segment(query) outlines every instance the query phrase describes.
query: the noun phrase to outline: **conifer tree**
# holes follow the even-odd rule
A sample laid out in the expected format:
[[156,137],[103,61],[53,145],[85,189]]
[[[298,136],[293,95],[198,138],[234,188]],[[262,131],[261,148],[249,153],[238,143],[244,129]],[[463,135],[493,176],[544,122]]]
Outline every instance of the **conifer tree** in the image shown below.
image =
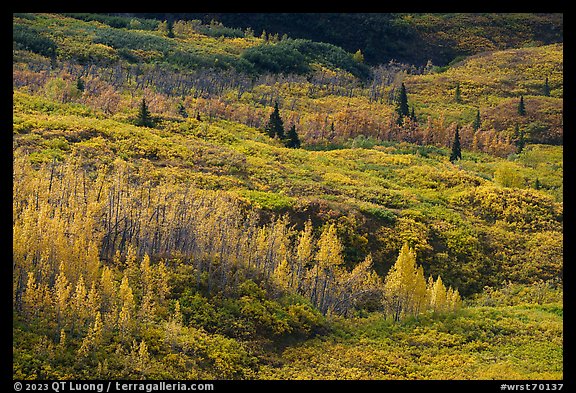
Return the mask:
[[518,106],[518,114],[522,116],[526,115],[526,110],[523,96],[521,96],[520,99]]
[[172,18],[168,19],[166,23],[167,29],[167,37],[170,38],[174,38],[175,36],[173,30],[173,23],[174,25]]
[[536,178],[534,184],[534,188],[537,190],[541,189],[541,183],[539,179],[540,178]]
[[457,125],[456,127],[455,134],[452,146],[452,152],[451,150],[450,160],[452,163],[458,159],[462,159],[461,154],[460,138],[459,133],[459,126]]
[[334,122],[331,122],[330,127],[330,129],[328,135],[328,139],[329,141],[333,141],[336,136],[335,125],[334,127]]
[[480,129],[481,125],[481,122],[480,111],[478,108],[476,115],[476,116],[473,122],[473,128],[474,132],[478,131]]
[[409,115],[409,108],[407,94],[406,89],[404,84],[402,82],[401,87],[396,99],[396,110],[398,117],[397,121],[398,125],[402,125],[404,117]]
[[544,96],[550,97],[550,89],[549,84],[548,77],[546,77],[545,80],[543,91]]
[[151,127],[153,126],[152,118],[147,105],[146,101],[144,97],[141,102],[138,115],[136,121],[136,125],[140,126]]
[[519,127],[518,122],[515,126],[515,138],[516,154],[520,154],[523,150],[525,146],[525,140],[524,131]]
[[285,146],[289,148],[300,148],[301,144],[301,142],[296,131],[296,129],[295,125],[292,125],[287,135]]
[[272,112],[268,121],[265,127],[266,132],[271,139],[276,137],[280,139],[284,139],[284,132],[283,121],[281,118],[279,113],[278,102],[276,102],[274,108],[273,112]]
[[416,122],[417,120],[415,113],[415,110],[413,105],[411,108],[410,120],[413,122]]
[[178,108],[178,113],[184,118],[188,118],[188,114],[182,102],[180,102]]
[[85,86],[84,82],[81,77],[78,77],[76,81],[76,87],[78,91],[83,92],[85,90]]

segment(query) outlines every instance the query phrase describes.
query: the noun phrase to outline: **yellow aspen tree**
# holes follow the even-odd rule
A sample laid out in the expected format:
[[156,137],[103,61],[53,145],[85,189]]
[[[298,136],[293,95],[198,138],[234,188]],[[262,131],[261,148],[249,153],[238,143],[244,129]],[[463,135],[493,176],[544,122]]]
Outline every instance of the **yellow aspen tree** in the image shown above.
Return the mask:
[[450,287],[447,292],[447,298],[446,302],[447,304],[448,310],[453,311],[454,311],[461,307],[462,300],[457,289],[453,289]]
[[157,263],[153,272],[154,289],[156,294],[157,299],[159,306],[165,303],[166,298],[170,292],[169,277],[168,271],[166,267],[165,262],[162,260]]
[[153,319],[155,312],[154,291],[155,293],[154,282],[154,275],[150,263],[150,259],[147,253],[145,254],[140,265],[140,274],[142,290],[142,299],[139,312],[140,318],[144,321],[149,321]]
[[38,274],[38,279],[39,283],[50,283],[52,275],[54,268],[53,270],[52,264],[49,257],[49,250],[42,250],[40,259],[35,269]]
[[156,313],[155,308],[155,303],[151,292],[144,293],[141,301],[139,310],[138,315],[140,319],[144,322],[148,322],[152,321]]
[[446,290],[446,298],[444,308],[445,311],[453,311],[452,304],[453,291],[451,287],[448,287]]
[[123,270],[124,266],[121,255],[120,250],[116,250],[113,257],[113,266],[118,269],[121,270]]
[[255,262],[257,270],[263,269],[266,257],[268,246],[268,237],[266,228],[259,228],[256,239],[255,256]]
[[29,272],[28,274],[28,278],[24,292],[22,298],[23,305],[23,309],[25,313],[31,319],[36,317],[38,312],[38,307],[40,303],[41,299],[41,292],[35,278],[33,273]]
[[456,288],[453,293],[453,299],[452,299],[454,310],[456,310],[462,307],[462,300],[458,290]]
[[[84,260],[83,272],[86,278],[87,283],[91,284],[97,282],[100,268],[100,263],[98,247],[95,241],[90,240],[87,245]],[[85,233],[91,233],[96,232],[88,228],[85,227]]]
[[58,345],[59,350],[64,350],[66,346],[66,343],[67,337],[64,329],[61,329],[60,332],[59,340]]
[[132,314],[129,308],[130,308],[127,304],[123,304],[118,314],[117,325],[119,333],[120,339],[125,342],[129,337],[131,331],[132,323]]
[[432,302],[432,295],[434,287],[434,283],[435,283],[433,278],[432,275],[428,277],[426,287],[426,309],[427,309],[431,308]]
[[[299,293],[303,293],[304,285],[304,274],[311,263],[314,255],[313,232],[312,233],[313,228],[310,219],[305,223],[304,230],[299,234],[296,252],[296,274],[291,277],[292,279],[296,280],[296,288]],[[294,283],[291,283],[290,287],[294,287]]]
[[314,296],[315,302],[323,313],[326,313],[331,301],[330,291],[331,287],[335,282],[337,271],[344,262],[342,254],[343,247],[338,237],[335,224],[331,224],[324,229],[318,242],[318,250],[315,257],[318,262],[317,276],[314,285]]
[[121,339],[125,341],[128,337],[132,327],[132,321],[135,310],[135,302],[133,292],[128,279],[126,271],[125,273],[120,286],[118,295],[119,297],[119,302],[118,327]]
[[431,297],[431,301],[430,305],[434,312],[443,312],[446,304],[446,289],[444,285],[440,276],[438,276],[437,280],[436,280],[432,289]]
[[165,342],[171,346],[172,350],[176,350],[178,343],[178,337],[182,329],[183,325],[183,317],[181,311],[180,302],[176,300],[174,309],[168,321],[164,323],[164,328]]
[[385,279],[384,289],[387,303],[392,312],[395,321],[399,321],[402,315],[409,312],[413,305],[413,301],[416,284],[417,273],[416,266],[416,256],[414,250],[410,249],[407,243],[405,242],[399,253],[397,260],[388,273]]
[[128,276],[131,282],[135,283],[139,282],[139,267],[137,261],[136,248],[131,244],[129,244],[127,250],[125,260],[125,272]]
[[183,324],[183,316],[181,312],[181,309],[180,302],[177,300],[175,303],[174,311],[171,317],[171,321],[172,320],[181,327]]
[[153,291],[153,274],[150,263],[150,256],[146,253],[142,259],[140,266],[140,280],[142,287],[143,293]]
[[54,314],[54,310],[53,293],[50,287],[45,283],[39,283],[40,298],[40,302],[38,306],[43,319],[43,323],[50,328],[53,329],[55,328],[54,323],[55,316]]
[[422,265],[417,268],[414,290],[413,307],[413,315],[417,316],[420,313],[426,308],[427,287]]
[[103,266],[100,279],[101,306],[102,311],[106,312],[111,310],[116,292],[116,285],[113,279],[113,275],[112,270],[107,266]]
[[69,317],[70,300],[71,296],[72,288],[64,272],[64,268],[62,262],[60,266],[60,271],[56,278],[55,284],[53,288],[57,322],[58,329],[65,325]]
[[86,303],[87,293],[83,277],[81,274],[76,284],[76,287],[73,295],[71,304],[72,306],[72,316],[73,322],[71,331],[74,333],[77,327],[81,330],[86,320],[87,316],[86,307]]
[[292,276],[290,266],[285,256],[280,263],[276,267],[273,273],[273,277],[278,285],[285,290],[290,288],[290,284]]
[[96,283],[93,282],[87,296],[86,309],[89,315],[94,315],[98,312],[100,312],[101,306],[101,297],[97,289]]
[[99,346],[102,340],[103,330],[102,321],[100,312],[96,312],[95,319],[87,334],[83,339],[77,353],[81,357],[86,357],[90,351]]
[[134,311],[135,303],[133,292],[130,286],[128,277],[126,271],[123,276],[119,290],[119,296],[120,306],[122,307],[126,306],[128,311],[132,313]]
[[138,349],[136,361],[136,369],[144,374],[145,374],[149,366],[148,367],[150,360],[150,356],[148,351],[148,347],[143,339],[138,347]]

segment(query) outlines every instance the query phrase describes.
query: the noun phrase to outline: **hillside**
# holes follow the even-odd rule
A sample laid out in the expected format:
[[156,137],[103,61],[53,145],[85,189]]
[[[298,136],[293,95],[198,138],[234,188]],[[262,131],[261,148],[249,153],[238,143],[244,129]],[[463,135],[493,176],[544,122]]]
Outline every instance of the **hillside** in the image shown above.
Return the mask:
[[488,51],[548,44],[562,42],[562,34],[563,14],[501,13],[409,13],[228,13],[202,13],[183,14],[133,14],[165,20],[172,18],[194,20],[202,20],[205,24],[215,20],[226,25],[244,30],[249,27],[255,31],[258,36],[263,32],[330,43],[339,46],[352,53],[360,49],[365,55],[368,62],[372,64],[381,64],[394,60],[410,64],[425,65],[429,60],[438,65],[444,66],[456,58]]
[[[263,36],[216,22],[172,21],[99,14],[14,14],[13,77],[13,374],[15,379],[548,379],[562,379],[563,176],[563,45],[534,30],[539,45],[524,47],[515,35],[490,52],[477,53],[443,68],[395,63],[368,65],[358,55],[335,45],[302,38]],[[411,115],[398,115],[398,91],[405,87]],[[272,115],[276,102],[285,137],[273,136]],[[402,15],[407,24],[426,25],[432,16]],[[461,160],[452,159],[455,130],[460,130]],[[287,134],[292,126],[302,144],[289,149]],[[517,111],[520,96],[525,104],[525,115]],[[521,19],[550,21],[544,15]]]

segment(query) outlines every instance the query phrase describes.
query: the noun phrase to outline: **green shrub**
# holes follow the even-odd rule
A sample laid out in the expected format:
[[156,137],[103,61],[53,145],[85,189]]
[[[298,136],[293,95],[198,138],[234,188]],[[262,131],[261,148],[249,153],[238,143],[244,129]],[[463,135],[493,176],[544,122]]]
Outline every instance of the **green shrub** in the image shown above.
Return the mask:
[[261,72],[284,73],[290,73],[303,74],[309,72],[311,69],[304,55],[294,48],[281,42],[277,44],[265,44],[248,48],[242,53],[241,57],[254,65],[255,69]]
[[52,56],[56,54],[57,44],[52,40],[43,36],[40,30],[29,26],[18,24],[13,24],[13,41],[16,47],[15,48],[28,50],[41,55],[48,57]]

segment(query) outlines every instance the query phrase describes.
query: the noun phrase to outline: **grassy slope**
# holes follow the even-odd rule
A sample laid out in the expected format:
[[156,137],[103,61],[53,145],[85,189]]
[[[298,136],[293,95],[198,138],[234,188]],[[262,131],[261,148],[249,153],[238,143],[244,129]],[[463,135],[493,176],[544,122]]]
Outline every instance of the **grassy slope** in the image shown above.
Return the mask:
[[[445,115],[447,120],[455,120],[462,123],[472,123],[477,109],[482,116],[482,128],[512,131],[516,122],[523,128],[535,122],[540,122],[548,125],[547,134],[562,134],[563,92],[563,44],[554,44],[545,46],[489,52],[470,57],[454,65],[441,73],[408,77],[405,82],[410,97],[421,114],[429,114],[434,117],[441,113]],[[517,114],[518,98],[523,95],[528,108],[526,117]],[[460,104],[455,102],[455,88],[459,83],[462,100]],[[543,96],[543,88],[547,77],[551,92],[549,97]]]
[[[562,237],[562,220],[556,216],[562,209],[562,146],[529,145],[523,153],[506,160],[485,154],[464,152],[464,161],[454,166],[448,162],[448,149],[392,143],[351,143],[335,151],[288,150],[255,129],[227,120],[208,121],[164,119],[156,130],[130,125],[131,112],[121,112],[112,116],[78,103],[60,104],[39,93],[14,92],[14,148],[24,148],[36,163],[77,156],[90,163],[111,163],[118,156],[137,166],[148,160],[160,175],[192,181],[199,188],[227,190],[274,214],[288,211],[301,218],[312,215],[326,221],[342,215],[358,215],[367,221],[356,229],[366,235],[375,254],[375,266],[381,273],[387,270],[402,240],[413,240],[422,255],[435,257],[424,262],[427,272],[447,274],[447,282],[469,286],[469,280],[478,279],[476,253],[492,251],[480,247],[479,236],[497,251],[484,257],[507,263],[504,275],[522,279],[522,266],[532,268],[531,260],[540,261],[540,255],[528,253],[548,243],[554,247]],[[522,379],[561,378],[562,348],[562,318],[544,307],[508,307],[476,307],[462,310],[454,316],[434,317],[392,325],[376,314],[366,320],[342,321],[338,332],[290,347],[276,357],[278,363],[260,368],[259,378],[517,378]],[[477,102],[486,102],[481,111],[503,120],[513,108],[512,94],[527,94],[529,114],[534,101],[543,115],[533,121],[550,121],[561,115],[562,90],[561,45],[479,55],[441,74],[408,77],[406,81],[412,98],[423,113],[436,114],[444,108],[471,116]],[[478,206],[468,205],[462,197],[472,190],[508,193],[508,202],[525,201],[512,220],[503,212],[494,223],[478,213]],[[69,40],[59,24],[77,24],[80,30],[87,28],[85,23],[50,17],[46,21],[63,54],[76,52],[80,43]],[[202,48],[234,54],[246,44],[243,40],[219,40],[198,36]],[[520,53],[528,66],[513,74],[496,65],[483,73],[477,71],[487,65],[507,64]],[[309,112],[322,103],[328,110],[341,101],[327,95],[301,105]],[[552,98],[537,97],[536,88],[544,75],[551,75]],[[464,104],[452,104],[447,98],[454,80],[461,83]],[[529,206],[553,210],[534,219],[521,213]],[[90,43],[87,50],[114,56],[114,50]],[[472,249],[463,261],[455,257],[461,244]],[[535,58],[555,59],[544,66],[533,67]],[[510,87],[510,92],[488,83],[494,79]],[[197,45],[197,39],[182,39],[177,45]],[[543,190],[533,190],[536,178],[543,184]],[[366,97],[354,97],[361,106],[366,104]],[[443,243],[432,237],[433,232],[442,234]],[[518,216],[525,227],[515,227]],[[498,108],[508,108],[498,117]],[[220,45],[229,41],[231,50]],[[476,90],[485,85],[487,90]]]
[[340,331],[328,337],[317,338],[287,349],[282,352],[275,366],[263,367],[260,372],[261,378],[280,379],[499,379],[562,379],[563,344],[562,339],[562,309],[552,305],[542,306],[525,306],[473,307],[463,309],[451,315],[436,316],[430,315],[396,325],[376,315],[361,321],[344,321]]

